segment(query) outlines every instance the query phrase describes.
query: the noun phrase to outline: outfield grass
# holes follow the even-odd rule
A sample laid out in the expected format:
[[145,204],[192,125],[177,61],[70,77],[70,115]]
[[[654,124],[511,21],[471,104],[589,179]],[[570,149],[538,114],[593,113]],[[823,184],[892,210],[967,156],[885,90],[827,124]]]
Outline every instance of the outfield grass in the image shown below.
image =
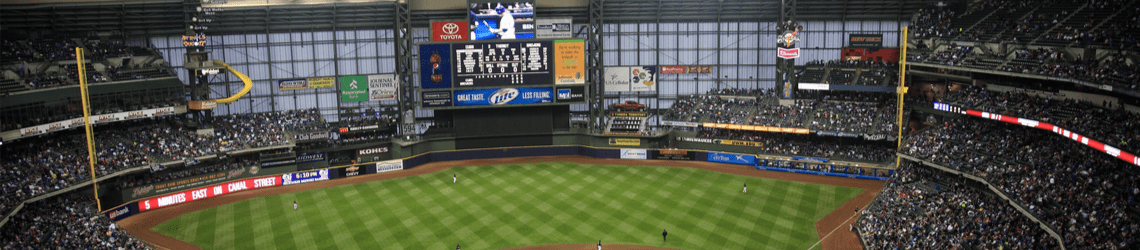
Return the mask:
[[[561,162],[458,167],[429,174],[254,198],[180,216],[155,227],[155,231],[207,249],[452,249],[459,243],[466,249],[496,249],[521,246],[572,243],[634,244],[685,249],[807,249],[819,240],[813,223],[860,193],[862,189],[741,176],[691,168],[591,165]],[[669,229],[669,242],[662,243],[661,229]],[[291,209],[294,199],[301,205],[299,211]],[[749,194],[740,192],[745,181],[749,187]],[[452,184],[452,174],[458,174],[460,182]]]

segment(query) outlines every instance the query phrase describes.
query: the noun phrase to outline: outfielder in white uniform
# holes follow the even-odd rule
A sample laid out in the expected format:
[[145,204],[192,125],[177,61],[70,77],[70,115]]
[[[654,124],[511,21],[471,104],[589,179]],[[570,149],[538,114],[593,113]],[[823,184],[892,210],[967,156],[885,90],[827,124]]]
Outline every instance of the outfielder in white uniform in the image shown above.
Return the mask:
[[295,200],[293,203],[294,209],[295,211],[298,207],[298,204]]
[[744,183],[743,188],[743,193],[747,193],[747,185],[748,184]]
[[457,177],[454,173],[453,175],[453,183],[456,183],[457,181]]

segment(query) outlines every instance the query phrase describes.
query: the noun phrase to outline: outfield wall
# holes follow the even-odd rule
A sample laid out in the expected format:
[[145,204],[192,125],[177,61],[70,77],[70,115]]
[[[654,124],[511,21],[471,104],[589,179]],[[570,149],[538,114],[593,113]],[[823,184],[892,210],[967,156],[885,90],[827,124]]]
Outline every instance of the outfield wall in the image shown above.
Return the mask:
[[[225,178],[228,182],[221,183],[220,178],[210,179],[219,181],[209,182],[188,182],[176,179],[175,183],[188,183],[181,189],[170,189],[148,196],[136,194],[137,199],[104,204],[120,204],[104,211],[110,218],[115,221],[146,211],[253,189],[306,183],[414,168],[428,163],[463,160],[542,156],[584,156],[596,158],[627,159],[642,159],[713,162],[750,166],[758,169],[877,180],[885,180],[885,177],[847,173],[841,174],[813,170],[808,168],[795,169],[796,165],[809,167],[809,162],[820,162],[820,158],[788,157],[770,156],[685,149],[620,148],[569,145],[565,146],[538,146],[436,151],[390,160],[283,173],[259,171],[257,176],[243,179],[235,178]],[[858,169],[882,169],[884,166],[869,166],[865,164]],[[122,190],[124,195],[132,190]],[[400,148],[394,143],[393,148]],[[434,146],[422,145],[429,148]]]

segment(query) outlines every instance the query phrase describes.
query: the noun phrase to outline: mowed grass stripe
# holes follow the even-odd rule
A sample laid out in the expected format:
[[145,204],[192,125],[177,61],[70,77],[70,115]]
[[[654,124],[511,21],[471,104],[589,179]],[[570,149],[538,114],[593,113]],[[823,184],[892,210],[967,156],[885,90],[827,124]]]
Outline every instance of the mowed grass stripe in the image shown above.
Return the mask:
[[[818,240],[813,223],[859,193],[859,189],[741,176],[690,168],[594,165],[554,162],[457,167],[435,173],[250,199],[184,215],[156,227],[158,231],[206,248],[235,249],[253,248],[302,249],[449,249],[460,243],[467,249],[496,249],[530,245],[603,242],[688,249],[805,249]],[[222,246],[220,240],[228,240],[214,229],[225,229],[223,210],[229,215],[230,245]],[[670,242],[661,242],[661,229],[669,229]],[[300,211],[291,210],[294,198],[302,205]],[[741,193],[742,183],[749,183],[749,193]],[[458,176],[458,183],[451,183],[452,173]]]

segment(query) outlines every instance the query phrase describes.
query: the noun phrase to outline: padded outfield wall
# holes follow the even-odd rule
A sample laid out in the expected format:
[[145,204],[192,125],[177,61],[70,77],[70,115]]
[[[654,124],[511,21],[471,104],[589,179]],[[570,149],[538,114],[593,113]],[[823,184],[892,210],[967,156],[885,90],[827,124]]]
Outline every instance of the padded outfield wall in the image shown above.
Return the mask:
[[[621,137],[575,134],[552,135],[552,141],[574,145],[564,145],[513,147],[455,150],[454,141],[449,139],[436,139],[412,142],[393,142],[390,147],[391,160],[367,162],[300,171],[297,165],[277,166],[272,168],[246,167],[226,172],[207,174],[160,183],[155,187],[137,187],[120,190],[100,198],[106,205],[116,204],[103,212],[115,221],[149,210],[210,198],[216,196],[260,188],[297,184],[414,168],[421,165],[433,162],[496,158],[573,155],[598,158],[691,161],[704,161],[751,166],[757,169],[854,178],[882,180],[880,176],[830,172],[822,166],[855,166],[856,163],[833,161],[818,158],[762,155],[752,154],[750,147],[712,144],[684,144],[687,148],[674,148],[675,138],[670,135]],[[890,170],[880,165],[863,163],[858,167],[873,172]],[[712,151],[699,148],[708,145]]]

